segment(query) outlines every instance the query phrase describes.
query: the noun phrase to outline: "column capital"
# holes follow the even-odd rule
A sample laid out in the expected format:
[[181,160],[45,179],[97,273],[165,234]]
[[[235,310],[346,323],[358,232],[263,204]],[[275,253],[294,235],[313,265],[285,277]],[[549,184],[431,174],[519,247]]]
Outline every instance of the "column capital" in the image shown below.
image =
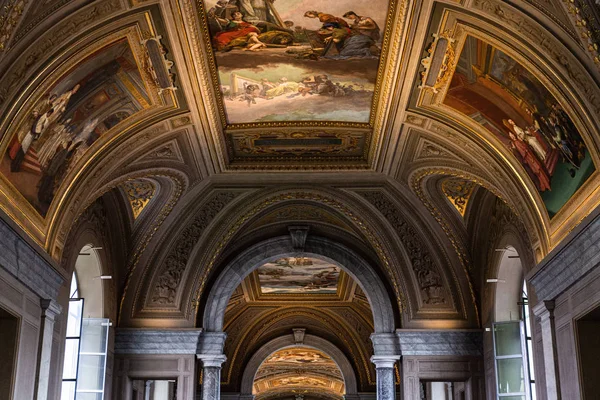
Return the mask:
[[225,332],[209,332],[204,331],[200,335],[198,339],[197,354],[212,355],[219,355],[223,354],[224,345],[227,335]]
[[42,309],[42,316],[47,317],[54,319],[57,316],[62,312],[62,308],[58,303],[57,301],[49,299],[41,299],[40,301],[40,305]]
[[381,368],[394,368],[395,363],[402,357],[399,355],[375,355],[371,357],[371,362],[375,363],[376,369]]
[[398,337],[395,333],[373,333],[370,337],[373,344],[374,352],[375,356],[399,355],[401,354],[400,345]]
[[541,301],[536,304],[532,309],[534,313],[534,315],[538,317],[542,317],[546,315],[547,313],[552,318],[555,307],[555,301],[553,300],[544,300],[546,301]]
[[227,357],[223,354],[198,354],[197,359],[201,360],[204,368],[214,367],[219,368],[221,368],[222,364],[226,361]]

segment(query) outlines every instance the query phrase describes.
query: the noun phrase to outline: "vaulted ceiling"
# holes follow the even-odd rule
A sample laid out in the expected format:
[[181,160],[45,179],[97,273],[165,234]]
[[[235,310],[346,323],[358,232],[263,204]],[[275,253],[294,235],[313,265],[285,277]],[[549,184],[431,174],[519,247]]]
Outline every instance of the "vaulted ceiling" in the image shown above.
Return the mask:
[[504,2],[493,0],[426,1],[394,0],[320,2],[315,0],[264,2],[218,2],[209,0],[0,0],[0,209],[57,262],[57,267],[68,277],[78,247],[94,242],[104,242],[116,283],[111,308],[124,326],[197,326],[198,307],[216,273],[237,252],[261,239],[286,234],[290,222],[307,223],[313,234],[341,240],[378,266],[406,326],[423,327],[433,318],[453,327],[477,327],[485,261],[481,246],[492,247],[508,230],[524,244],[523,258],[532,266],[552,250],[599,202],[600,67],[595,8],[556,0]]

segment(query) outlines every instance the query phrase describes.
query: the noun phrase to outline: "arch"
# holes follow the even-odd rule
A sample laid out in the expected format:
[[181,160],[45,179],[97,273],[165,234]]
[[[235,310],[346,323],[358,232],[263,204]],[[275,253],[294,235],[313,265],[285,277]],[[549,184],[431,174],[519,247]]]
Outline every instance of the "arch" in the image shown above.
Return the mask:
[[515,248],[511,246],[507,246],[503,252],[498,269],[498,273],[497,277],[500,288],[496,288],[494,303],[494,320],[497,322],[514,320],[518,320],[520,316],[518,301],[521,297],[523,277],[523,271],[520,259],[513,257],[518,257],[518,253]]
[[302,343],[296,343],[293,333],[273,339],[264,345],[254,353],[245,368],[242,376],[241,387],[241,396],[252,395],[254,379],[261,365],[267,357],[275,352],[289,347],[300,346],[313,348],[325,352],[336,363],[340,370],[344,380],[346,395],[352,395],[357,394],[357,381],[354,369],[345,354],[336,346],[330,342],[320,337],[309,334],[304,335],[304,339]]
[[98,251],[99,248],[91,244],[87,244],[81,248],[75,263],[73,279],[77,279],[79,297],[86,299],[85,308],[86,317],[100,318],[104,317],[104,296],[101,282],[102,270],[102,263]]
[[208,296],[203,319],[203,326],[206,332],[219,332],[223,330],[225,311],[230,298],[233,292],[251,272],[265,263],[285,257],[312,256],[326,260],[342,268],[356,281],[367,296],[373,315],[375,333],[392,333],[395,329],[394,313],[388,292],[380,278],[366,261],[352,250],[338,243],[322,237],[311,236],[307,238],[303,251],[295,249],[289,236],[281,236],[258,243],[250,247],[232,260],[219,275]]

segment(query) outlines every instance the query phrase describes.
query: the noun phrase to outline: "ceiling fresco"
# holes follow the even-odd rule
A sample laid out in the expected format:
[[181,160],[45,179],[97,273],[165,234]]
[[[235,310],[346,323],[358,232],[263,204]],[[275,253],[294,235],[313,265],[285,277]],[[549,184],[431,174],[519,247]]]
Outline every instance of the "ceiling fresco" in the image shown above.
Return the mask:
[[261,365],[256,374],[252,393],[259,397],[269,397],[270,392],[275,392],[281,393],[285,392],[292,393],[300,389],[308,392],[313,391],[324,391],[340,397],[345,393],[343,378],[338,366],[328,355],[321,351],[311,348],[301,346],[279,350],[268,357]]
[[467,36],[458,63],[443,103],[472,118],[496,136],[512,153],[523,167],[541,195],[550,217],[554,216],[596,170],[587,147],[573,121],[550,92],[527,68],[499,49],[473,36]]
[[353,0],[325,2],[318,0],[206,0],[205,5],[211,40],[215,55],[227,124],[286,121],[328,121],[366,123],[370,121],[373,98],[381,52],[382,30],[387,16],[388,0],[376,0],[369,3]]
[[57,189],[96,140],[121,122],[151,105],[142,74],[127,40],[123,39],[97,51],[76,65],[50,88],[46,95],[35,104],[31,113],[21,118],[0,163],[0,172],[42,216],[46,214]]
[[338,282],[340,274],[340,268],[328,262],[315,258],[305,257],[291,258],[283,258],[270,263],[265,264],[257,269],[262,294],[337,294]]

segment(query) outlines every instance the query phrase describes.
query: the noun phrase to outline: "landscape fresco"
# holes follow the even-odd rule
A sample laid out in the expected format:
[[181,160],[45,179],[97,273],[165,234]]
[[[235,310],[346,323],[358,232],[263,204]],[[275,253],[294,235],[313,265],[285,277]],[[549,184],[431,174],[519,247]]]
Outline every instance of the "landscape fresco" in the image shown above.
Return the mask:
[[389,4],[389,0],[375,0],[368,2],[356,0],[340,0],[329,2],[313,0],[205,0],[206,15],[217,66],[227,121],[231,124],[260,122],[317,120],[326,121],[369,123],[381,52],[383,33]]
[[301,294],[305,293],[316,294],[336,294],[340,271],[340,268],[325,261],[314,258],[303,257],[301,258],[283,258],[271,263],[265,264],[257,269],[262,294]]
[[469,116],[496,135],[521,163],[540,193],[550,217],[554,216],[596,170],[588,150],[575,124],[556,99],[536,77],[523,66],[508,55],[479,39],[468,36],[444,103]]
[[56,83],[19,126],[2,158],[0,165],[0,171],[8,180],[42,216],[45,216],[57,190],[67,175],[73,170],[89,148],[100,136],[126,118],[148,106],[148,96],[132,52],[127,42],[123,40],[103,49],[80,63]]

